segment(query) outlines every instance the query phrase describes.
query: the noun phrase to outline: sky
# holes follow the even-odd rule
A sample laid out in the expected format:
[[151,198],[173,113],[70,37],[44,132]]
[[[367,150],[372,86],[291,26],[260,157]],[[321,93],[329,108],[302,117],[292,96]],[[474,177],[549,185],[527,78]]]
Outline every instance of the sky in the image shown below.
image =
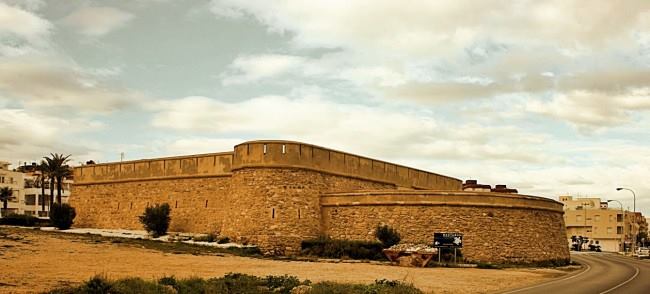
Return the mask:
[[73,163],[119,161],[121,152],[127,160],[189,154],[228,151],[242,141],[260,139],[283,139],[305,142],[489,184],[507,184],[523,193],[556,199],[560,195],[588,196],[619,200],[632,210],[632,193],[614,190],[620,186],[636,191],[636,209],[650,215],[650,1],[496,1],[441,0],[437,1],[255,1],[235,0],[167,1],[163,0],[79,1],[0,0],[0,159],[14,163],[37,161],[52,152],[72,154]]

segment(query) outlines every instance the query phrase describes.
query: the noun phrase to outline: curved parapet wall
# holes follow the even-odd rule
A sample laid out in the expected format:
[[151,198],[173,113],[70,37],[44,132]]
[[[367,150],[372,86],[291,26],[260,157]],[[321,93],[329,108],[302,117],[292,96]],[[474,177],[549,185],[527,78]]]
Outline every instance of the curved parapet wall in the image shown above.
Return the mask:
[[549,199],[532,196],[483,192],[435,191],[369,191],[363,192],[328,194],[321,196],[322,232],[334,238],[372,240],[374,228],[380,224],[388,224],[396,229],[401,234],[403,242],[417,242],[432,243],[433,232],[458,232],[464,234],[463,254],[465,258],[473,261],[515,263],[527,263],[554,260],[565,260],[569,258],[563,215],[562,204]]
[[399,187],[418,189],[461,190],[462,186],[462,181],[458,179],[365,157],[308,144],[288,141],[250,141],[235,146],[232,169],[263,167],[294,168],[305,169],[340,176],[350,177],[395,185]]
[[150,159],[100,164],[88,165],[74,168],[74,177],[75,181],[74,185],[81,185],[109,183],[154,180],[188,178],[210,177],[219,176],[227,176],[231,175],[233,152],[224,152],[218,153],[184,156]]

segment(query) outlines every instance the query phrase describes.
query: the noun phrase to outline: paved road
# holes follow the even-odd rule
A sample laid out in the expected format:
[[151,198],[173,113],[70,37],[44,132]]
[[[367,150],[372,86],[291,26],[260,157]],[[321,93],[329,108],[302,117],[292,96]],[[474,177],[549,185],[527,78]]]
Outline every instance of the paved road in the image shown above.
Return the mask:
[[564,277],[552,281],[515,290],[509,291],[503,293],[515,293],[519,294],[528,293],[552,294],[559,293],[570,293],[574,294],[585,293],[595,293],[599,294],[612,293],[623,293],[630,294],[639,293],[650,294],[650,260],[638,260],[614,254],[604,253],[579,253],[577,254],[572,254],[572,259],[584,265],[584,269],[581,270]]

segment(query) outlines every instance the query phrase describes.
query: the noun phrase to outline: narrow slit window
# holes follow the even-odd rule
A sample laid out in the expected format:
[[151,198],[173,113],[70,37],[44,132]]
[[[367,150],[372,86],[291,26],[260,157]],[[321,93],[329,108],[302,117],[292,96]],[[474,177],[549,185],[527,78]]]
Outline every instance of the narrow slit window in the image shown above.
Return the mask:
[[282,147],[282,154],[286,154],[286,145],[283,144]]
[[117,205],[117,209],[121,208],[120,207],[120,203],[118,201]]
[[263,154],[266,154],[267,152],[267,146],[265,143],[263,146]]
[[275,218],[275,210],[273,207],[272,212],[272,218]]
[[131,202],[130,205],[130,209],[134,208],[133,207],[133,202]]
[[302,210],[298,209],[298,219],[302,218],[301,217],[301,211]]
[[205,200],[205,208],[209,207],[208,206],[208,200]]
[[175,208],[178,208],[178,201],[175,201]]

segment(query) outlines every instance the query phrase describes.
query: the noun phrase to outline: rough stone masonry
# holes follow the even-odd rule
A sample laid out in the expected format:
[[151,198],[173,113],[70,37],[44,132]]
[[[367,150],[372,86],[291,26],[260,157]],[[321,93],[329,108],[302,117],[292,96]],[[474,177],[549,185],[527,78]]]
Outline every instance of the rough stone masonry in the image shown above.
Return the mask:
[[536,262],[569,258],[561,203],[546,198],[515,194],[462,191],[462,182],[454,178],[373,159],[303,143],[287,141],[253,141],[239,144],[230,152],[87,165],[75,168],[75,181],[70,199],[78,214],[74,226],[119,229],[142,229],[137,219],[148,205],[167,202],[172,208],[170,231],[203,233],[216,232],[239,242],[258,245],[265,253],[289,255],[299,253],[301,240],[327,235],[337,239],[374,240],[373,230],[379,224],[387,224],[397,229],[405,242],[421,242],[430,243],[434,232],[459,232],[464,234],[463,254],[468,260],[488,262]]

